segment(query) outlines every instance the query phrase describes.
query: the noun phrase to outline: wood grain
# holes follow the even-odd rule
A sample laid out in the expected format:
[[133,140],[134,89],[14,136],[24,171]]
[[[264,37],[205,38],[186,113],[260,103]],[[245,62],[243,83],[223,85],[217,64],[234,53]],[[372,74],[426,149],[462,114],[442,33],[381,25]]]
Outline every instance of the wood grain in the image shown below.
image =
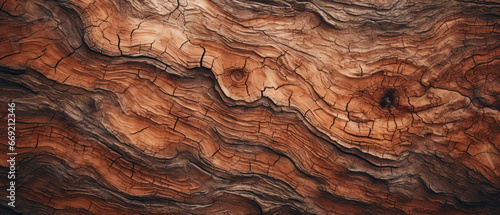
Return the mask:
[[[16,102],[18,150],[17,200],[15,208],[8,206],[5,197],[0,200],[2,213],[49,214],[443,214],[500,214],[500,12],[498,1],[364,0],[360,1],[342,0],[264,0],[252,1],[230,0],[121,0],[77,1],[1,0],[0,23],[0,81],[2,160],[6,160],[6,103]],[[8,171],[8,164],[1,162],[2,175]],[[3,191],[7,188],[7,177],[1,177]]]

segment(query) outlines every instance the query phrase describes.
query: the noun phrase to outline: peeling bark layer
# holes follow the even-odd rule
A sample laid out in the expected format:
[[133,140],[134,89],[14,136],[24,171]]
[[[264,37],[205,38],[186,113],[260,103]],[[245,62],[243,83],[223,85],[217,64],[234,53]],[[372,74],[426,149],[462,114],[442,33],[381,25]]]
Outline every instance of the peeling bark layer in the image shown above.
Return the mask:
[[[443,214],[500,214],[500,46],[500,5],[494,1],[379,1],[267,0],[251,1],[229,0],[145,0],[53,1],[31,0],[21,1],[10,0],[1,2],[0,21],[0,87],[2,152],[6,151],[6,103],[16,102],[18,166],[16,208],[9,207],[5,198],[0,199],[2,213],[53,214],[145,214],[156,213],[179,214]],[[8,172],[7,163],[1,162],[1,174]],[[3,191],[7,188],[7,177],[1,177]]]

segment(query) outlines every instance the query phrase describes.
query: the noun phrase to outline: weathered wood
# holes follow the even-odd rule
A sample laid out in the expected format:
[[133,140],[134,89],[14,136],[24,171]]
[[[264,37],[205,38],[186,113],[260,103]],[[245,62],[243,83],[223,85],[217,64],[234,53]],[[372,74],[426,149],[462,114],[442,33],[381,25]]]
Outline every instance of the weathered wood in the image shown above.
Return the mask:
[[[148,214],[152,213],[237,214],[440,214],[500,213],[500,60],[500,6],[496,1],[346,1],[299,1],[179,0],[19,1],[10,0],[1,2],[0,23],[0,81],[2,160],[6,160],[7,103],[16,102],[17,142],[16,208],[9,207],[7,198],[1,198],[1,213],[66,214]],[[1,176],[2,190],[6,190],[9,180]],[[2,161],[1,173],[8,173],[8,164]]]

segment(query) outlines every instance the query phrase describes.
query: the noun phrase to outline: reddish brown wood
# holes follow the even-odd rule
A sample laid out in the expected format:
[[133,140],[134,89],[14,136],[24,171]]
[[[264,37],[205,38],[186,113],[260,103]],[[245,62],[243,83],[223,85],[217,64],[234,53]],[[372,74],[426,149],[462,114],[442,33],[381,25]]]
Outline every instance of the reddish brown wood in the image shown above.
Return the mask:
[[[17,137],[17,191],[16,208],[9,207],[7,198],[0,197],[1,213],[53,214],[373,214],[500,214],[500,64],[499,57],[500,25],[498,1],[346,1],[306,1],[168,0],[123,0],[77,1],[1,0],[0,23],[0,99],[1,173],[7,173],[7,103],[16,102]],[[6,190],[10,180],[1,176],[2,190]]]

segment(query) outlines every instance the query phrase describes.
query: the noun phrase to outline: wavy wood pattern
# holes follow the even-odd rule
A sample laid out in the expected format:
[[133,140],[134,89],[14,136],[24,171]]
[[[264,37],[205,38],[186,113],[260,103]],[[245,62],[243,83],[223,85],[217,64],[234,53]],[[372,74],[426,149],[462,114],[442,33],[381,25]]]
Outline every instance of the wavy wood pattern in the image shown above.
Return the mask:
[[[309,0],[168,0],[78,0],[47,1],[43,0],[8,0],[1,3],[0,20],[0,100],[3,105],[11,101],[16,103],[18,150],[17,200],[15,208],[9,207],[5,198],[0,199],[2,213],[51,214],[428,214],[500,214],[500,60],[500,4],[496,1],[365,0]],[[1,128],[4,141],[7,119],[2,108]],[[8,165],[2,161],[1,174],[8,172]],[[1,177],[3,191],[7,188],[7,177]],[[5,152],[8,146],[3,140],[1,150]],[[2,152],[2,160],[9,158]]]

